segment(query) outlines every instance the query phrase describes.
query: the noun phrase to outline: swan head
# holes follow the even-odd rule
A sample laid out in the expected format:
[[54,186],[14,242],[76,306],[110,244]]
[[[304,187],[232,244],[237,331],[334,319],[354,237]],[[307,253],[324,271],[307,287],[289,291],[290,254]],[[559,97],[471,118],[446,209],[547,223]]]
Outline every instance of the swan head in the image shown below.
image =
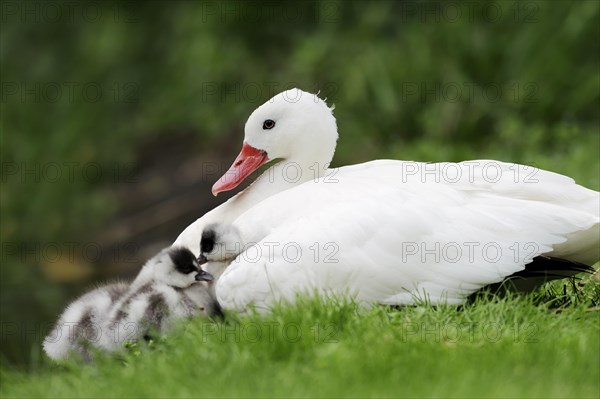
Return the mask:
[[203,230],[200,245],[200,254],[198,260],[200,265],[209,262],[230,262],[241,253],[243,246],[241,235],[238,229],[231,224],[225,223],[213,223],[206,226]]
[[214,279],[212,275],[201,269],[197,259],[191,251],[184,247],[171,247],[164,250],[147,262],[144,268],[152,270],[152,278],[156,281],[177,288],[186,288],[200,281],[210,282]]
[[[245,126],[244,142],[240,153],[230,168],[214,185],[212,189],[213,195],[233,189],[254,171],[269,161],[278,160],[285,162],[293,162],[302,167],[315,167],[316,162],[318,168],[325,169],[333,158],[338,136],[336,121],[330,107],[316,95],[297,89],[291,89],[276,95],[255,110],[248,119]],[[302,170],[302,173],[313,176],[314,172]]]

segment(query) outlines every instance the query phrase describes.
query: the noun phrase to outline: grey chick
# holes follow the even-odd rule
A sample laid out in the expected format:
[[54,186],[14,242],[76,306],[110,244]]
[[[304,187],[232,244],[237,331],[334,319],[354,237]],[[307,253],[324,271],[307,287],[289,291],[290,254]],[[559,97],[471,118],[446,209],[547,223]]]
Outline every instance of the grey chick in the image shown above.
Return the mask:
[[110,351],[122,348],[123,343],[151,337],[153,333],[164,333],[179,320],[204,314],[209,316],[220,315],[221,309],[216,300],[210,293],[208,283],[214,279],[212,275],[201,269],[197,259],[189,249],[181,247],[171,247],[162,251],[146,263],[127,291],[114,305],[109,312],[103,329],[105,333],[99,341],[100,347]]
[[200,254],[198,258],[199,264],[202,266],[217,280],[229,265],[242,251],[244,247],[240,232],[234,225],[227,223],[213,223],[206,226],[202,233],[200,245]]
[[44,340],[43,348],[49,357],[55,360],[66,359],[71,352],[75,352],[87,360],[91,360],[90,346],[92,342],[97,341],[100,337],[103,318],[114,304],[127,292],[129,284],[119,282],[98,287],[80,297],[67,306],[59,318],[54,328]]
[[92,347],[113,350],[120,347],[123,342],[145,336],[152,330],[162,331],[177,319],[199,315],[222,315],[220,305],[211,295],[207,282],[212,281],[213,277],[201,269],[196,258],[189,250],[178,247],[171,247],[162,251],[146,263],[132,284],[118,283],[101,286],[85,294],[70,304],[61,315],[54,329],[44,340],[43,347],[48,356],[55,360],[65,359],[72,353],[77,353],[86,360],[92,360]]

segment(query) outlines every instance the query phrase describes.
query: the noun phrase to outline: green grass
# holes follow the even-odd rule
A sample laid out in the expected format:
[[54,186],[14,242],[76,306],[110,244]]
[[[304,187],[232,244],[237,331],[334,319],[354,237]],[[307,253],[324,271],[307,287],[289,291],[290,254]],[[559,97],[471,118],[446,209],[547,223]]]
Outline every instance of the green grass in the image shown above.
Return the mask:
[[[334,105],[340,134],[334,167],[382,158],[438,162],[485,159],[524,163],[570,176],[589,188],[600,190],[599,126],[600,68],[598,33],[599,1],[524,2],[522,9],[533,21],[515,19],[515,2],[499,1],[489,7],[464,4],[460,21],[435,20],[436,2],[420,2],[425,14],[408,15],[411,8],[398,2],[331,1],[274,3],[272,12],[259,2],[233,1],[222,10],[241,8],[242,15],[275,16],[266,23],[208,12],[204,2],[153,2],[152,7],[117,6],[111,2],[97,2],[103,18],[88,24],[76,7],[73,24],[64,4],[62,23],[26,12],[45,7],[33,2],[6,17],[0,37],[0,63],[6,84],[48,87],[57,83],[65,94],[56,102],[9,94],[0,104],[0,151],[3,163],[30,168],[51,163],[99,164],[106,172],[118,165],[143,165],[146,144],[179,137],[199,152],[218,156],[228,166],[238,148],[218,150],[227,142],[241,143],[243,124],[252,110],[268,99],[271,86],[279,92],[293,83],[306,90],[318,91]],[[564,296],[561,283],[553,285],[555,291],[540,297],[482,301],[460,310],[450,307],[357,310],[352,304],[324,304],[312,301],[262,317],[254,316],[217,326],[196,319],[149,348],[133,349],[121,359],[104,358],[95,365],[53,365],[41,355],[39,342],[30,353],[32,329],[55,317],[71,296],[93,281],[67,285],[48,279],[36,258],[4,255],[0,270],[0,360],[0,397],[215,396],[497,396],[564,397],[600,396],[600,332],[598,283],[593,280],[576,296],[569,285]],[[2,242],[38,245],[86,241],[119,215],[121,203],[108,173],[93,183],[77,177],[75,184],[11,176],[5,168],[0,200]],[[437,88],[462,87],[460,100],[408,94],[408,87]],[[100,85],[104,95],[99,102],[86,101],[79,88],[91,83]],[[300,325],[303,339],[293,342],[281,335],[282,327],[292,329]],[[493,86],[502,88],[498,102],[482,99],[482,91]],[[273,338],[252,339],[257,324],[266,335],[274,322]],[[502,9],[502,17],[491,24],[484,10]],[[23,334],[10,335],[8,326],[29,327]],[[66,95],[69,81],[78,84],[75,97]],[[257,98],[242,93],[258,85],[262,91]],[[455,325],[462,327],[460,339],[452,339]],[[136,23],[126,23],[115,15],[134,18]],[[217,84],[217,92],[210,95],[206,87]],[[333,342],[323,342],[334,330]],[[133,84],[135,92],[124,93]]]
[[402,308],[378,307],[366,310],[345,301],[324,303],[318,300],[302,300],[297,305],[279,307],[271,315],[234,317],[224,324],[214,324],[200,318],[184,324],[176,331],[149,346],[132,348],[118,356],[107,356],[90,365],[74,363],[57,366],[44,361],[29,373],[7,370],[2,371],[1,397],[96,397],[305,397],[310,396],[383,397],[597,397],[600,393],[600,281],[589,276],[583,289],[570,283],[555,283],[532,297],[484,298],[464,307],[422,305]]
[[[121,189],[132,187],[128,181],[115,181],[114,170],[140,171],[133,178],[141,183],[150,170],[161,170],[169,160],[157,158],[153,149],[174,143],[171,153],[184,146],[196,151],[200,160],[219,161],[227,168],[241,145],[244,123],[252,111],[278,91],[294,86],[316,92],[335,105],[340,137],[333,165],[340,166],[384,158],[435,162],[489,159],[523,163],[571,176],[580,183],[596,190],[600,189],[600,107],[600,43],[597,39],[600,1],[505,1],[463,2],[445,7],[437,1],[375,2],[336,0],[265,2],[232,0],[212,5],[197,1],[156,1],[146,7],[129,7],[127,2],[95,2],[99,17],[89,24],[83,9],[67,0],[53,2],[51,8],[42,0],[7,7],[0,25],[0,67],[3,85],[0,107],[0,178],[0,235],[4,243],[26,249],[79,244],[78,248],[103,236],[113,223],[138,207],[122,200]],[[81,258],[64,265],[68,283],[50,275],[38,251],[24,257],[17,251],[5,250],[0,265],[0,325],[41,325],[54,319],[72,297],[105,276],[104,270],[118,270],[112,262],[88,262]],[[29,362],[30,334],[0,334],[0,357],[21,366]],[[73,182],[66,167],[60,181],[12,172],[74,163],[78,165]],[[189,175],[179,173],[145,182],[159,190],[165,178],[187,186]],[[182,230],[163,231],[165,225],[146,233],[171,243]],[[119,248],[134,243],[141,248],[151,243],[133,233],[118,243]],[[90,102],[82,89],[88,85],[100,86],[103,98]],[[84,167],[99,165],[104,172],[98,179],[83,178]],[[217,178],[198,169],[196,177],[207,183]],[[502,94],[493,100],[482,94],[497,87]],[[56,84],[64,95],[51,101]],[[186,154],[181,154],[180,168],[190,164]],[[62,18],[52,18],[55,7],[62,11]],[[459,7],[462,18],[448,18]],[[495,22],[488,18],[498,10],[501,15]],[[459,87],[460,97],[454,98],[452,87]],[[205,199],[199,198],[197,218]],[[182,194],[178,189],[170,194],[173,198]]]

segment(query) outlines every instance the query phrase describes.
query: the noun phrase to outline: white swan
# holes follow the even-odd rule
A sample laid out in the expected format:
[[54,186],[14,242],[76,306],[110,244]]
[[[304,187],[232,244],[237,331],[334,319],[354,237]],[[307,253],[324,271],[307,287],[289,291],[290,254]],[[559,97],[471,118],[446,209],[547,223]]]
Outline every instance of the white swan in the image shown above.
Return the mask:
[[[176,240],[173,245],[185,246],[199,255],[198,243],[205,226],[213,222],[226,223],[233,222],[236,218],[263,200],[278,193],[326,175],[328,166],[333,157],[338,136],[336,123],[331,111],[323,101],[314,95],[293,89],[279,94],[255,110],[250,116],[245,127],[246,137],[242,149],[230,168],[214,185],[212,191],[214,195],[234,188],[260,166],[279,157],[284,158],[281,162],[275,163],[254,181],[252,185],[201,217],[185,229]],[[265,121],[273,118],[278,120],[275,129],[262,129]]]
[[[243,310],[249,306],[266,307],[279,300],[292,301],[297,293],[315,290],[324,294],[345,294],[367,303],[408,304],[426,298],[432,302],[461,303],[470,294],[484,286],[502,281],[506,277],[523,271],[525,266],[541,255],[590,264],[598,261],[600,237],[600,194],[578,185],[568,177],[525,166],[485,160],[436,164],[383,160],[335,169],[326,168],[335,150],[337,129],[331,110],[315,95],[292,89],[278,95],[254,111],[246,125],[243,149],[229,171],[213,188],[214,193],[233,188],[258,167],[270,160],[281,160],[260,176],[254,184],[186,229],[175,243],[195,249],[203,228],[209,222],[232,222],[241,232],[244,243],[257,243],[247,247],[225,271],[216,285],[218,299],[225,308]],[[575,265],[573,272],[583,270]]]

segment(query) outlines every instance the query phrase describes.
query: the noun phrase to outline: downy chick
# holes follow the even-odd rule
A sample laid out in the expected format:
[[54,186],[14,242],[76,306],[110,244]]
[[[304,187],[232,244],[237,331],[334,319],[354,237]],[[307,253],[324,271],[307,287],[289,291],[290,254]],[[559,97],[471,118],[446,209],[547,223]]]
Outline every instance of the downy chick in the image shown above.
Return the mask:
[[155,332],[160,333],[166,331],[178,320],[204,314],[211,316],[221,314],[221,310],[216,300],[211,296],[207,282],[213,281],[213,276],[200,268],[198,261],[191,251],[182,247],[169,247],[146,263],[125,294],[115,304],[108,313],[104,327],[105,333],[99,342],[101,347],[108,350],[115,350],[121,348],[123,343],[149,337]]
[[[177,247],[172,247],[164,250],[147,262],[132,284],[118,283],[101,286],[85,294],[70,304],[61,315],[54,329],[44,340],[43,347],[48,356],[55,360],[65,359],[72,353],[77,353],[86,360],[92,360],[91,347],[103,348],[111,350],[119,347],[122,342],[144,336],[153,328],[162,331],[166,326],[166,322],[172,322],[179,318],[188,317],[202,314],[213,315],[222,315],[220,307],[215,299],[211,296],[207,282],[213,280],[212,276],[201,269],[195,257],[189,250]],[[113,328],[124,326],[114,322],[116,318],[125,324],[126,332]]]
[[57,321],[56,326],[44,340],[43,347],[48,356],[55,360],[65,359],[72,352],[77,353],[86,360],[91,360],[90,347],[91,343],[96,341],[100,338],[102,322],[109,310],[128,290],[129,284],[119,282],[98,287],[80,297],[68,305]]
[[206,226],[203,230],[200,245],[200,254],[198,258],[199,263],[217,280],[229,265],[242,251],[244,247],[240,232],[234,225],[226,223],[213,223]]

